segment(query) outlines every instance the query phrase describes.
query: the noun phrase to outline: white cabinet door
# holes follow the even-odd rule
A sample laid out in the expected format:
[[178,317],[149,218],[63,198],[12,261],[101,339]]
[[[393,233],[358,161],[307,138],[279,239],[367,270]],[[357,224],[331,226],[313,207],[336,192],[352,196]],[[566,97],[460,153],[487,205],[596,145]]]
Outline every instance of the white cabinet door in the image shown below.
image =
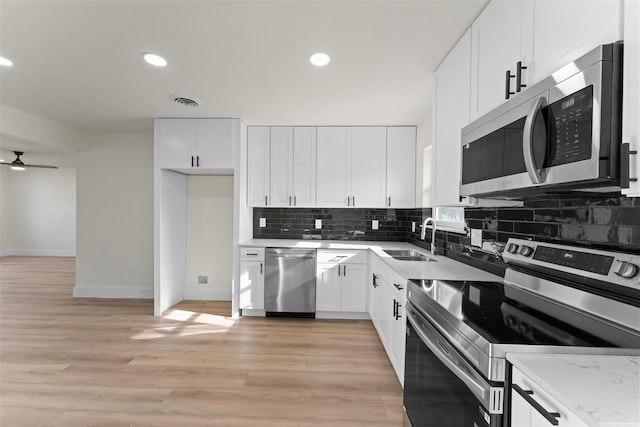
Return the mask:
[[293,150],[292,179],[293,205],[297,207],[314,207],[316,203],[316,127],[294,127],[293,132]]
[[351,185],[350,180],[350,149],[349,144],[351,136],[351,127],[317,127],[317,207],[347,207],[348,191]]
[[196,119],[198,132],[198,144],[196,154],[199,160],[197,167],[207,169],[211,169],[228,170],[232,173],[234,167],[233,162],[233,149],[234,131],[232,119]]
[[582,4],[564,0],[539,0],[534,2],[533,58],[534,64],[533,69],[526,71],[532,74],[532,83],[536,83],[599,45],[616,42],[623,39],[621,18],[623,5],[621,0],[591,0]]
[[434,85],[433,118],[432,177],[432,198],[433,206],[460,206],[466,204],[466,200],[461,202],[459,196],[459,189],[461,173],[461,129],[469,123],[469,102],[471,67],[471,30],[468,30],[459,41],[435,72]]
[[[473,24],[472,28],[471,109],[471,120],[474,120],[505,101],[506,83],[506,73],[508,69],[514,75],[516,63],[520,61],[529,68],[532,60],[530,50],[531,44],[528,40],[532,35],[532,11],[528,10],[534,6],[530,0],[494,1],[490,2]],[[515,92],[515,78],[511,78],[510,83],[511,91]],[[528,84],[528,73],[523,73],[524,79],[523,83]]]
[[404,366],[406,339],[406,331],[405,302],[402,298],[395,296],[394,301],[396,312],[394,316],[392,312],[390,331],[390,358],[400,382],[403,384],[404,380]]
[[270,127],[270,191],[271,199],[270,206],[279,207],[292,206],[292,176],[293,154],[293,127]]
[[340,310],[346,312],[367,312],[367,266],[364,264],[344,264],[343,267]]
[[385,206],[396,208],[415,208],[415,190],[416,176],[415,172],[416,158],[416,127],[387,127],[386,164],[386,193]]
[[630,151],[636,151],[636,155],[631,155],[629,161],[629,176],[637,181],[630,181],[628,189],[623,189],[622,193],[631,197],[640,197],[640,119],[640,80],[640,35],[640,0],[626,0],[624,6],[624,40],[625,44],[624,59],[624,80],[623,85],[624,89],[623,104],[623,143],[630,143]]
[[386,190],[386,127],[352,127],[351,132],[351,157],[350,172],[351,190],[349,195],[351,199],[349,204],[353,207],[383,207]]
[[340,303],[341,296],[342,268],[342,264],[318,264],[317,268],[316,285],[316,311],[332,311],[336,312],[341,310]]
[[270,201],[270,170],[269,166],[270,158],[270,130],[268,126],[249,126],[247,129],[247,169],[248,178],[247,201],[248,206],[256,207],[263,206],[269,206]]
[[172,169],[181,169],[195,167],[197,146],[197,139],[198,131],[195,119],[157,119],[155,122],[155,128],[156,140],[161,144],[162,158],[161,168]]
[[239,308],[244,309],[264,309],[264,266],[263,262],[240,262],[240,279],[239,302]]

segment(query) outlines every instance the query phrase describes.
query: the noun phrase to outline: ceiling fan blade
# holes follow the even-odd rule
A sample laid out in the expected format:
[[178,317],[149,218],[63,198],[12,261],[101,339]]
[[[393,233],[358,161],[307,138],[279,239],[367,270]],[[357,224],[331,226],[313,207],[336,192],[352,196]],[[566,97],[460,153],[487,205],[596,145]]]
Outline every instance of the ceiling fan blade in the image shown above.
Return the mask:
[[47,168],[58,169],[58,167],[57,166],[47,165],[40,165],[28,164],[23,165],[28,168]]

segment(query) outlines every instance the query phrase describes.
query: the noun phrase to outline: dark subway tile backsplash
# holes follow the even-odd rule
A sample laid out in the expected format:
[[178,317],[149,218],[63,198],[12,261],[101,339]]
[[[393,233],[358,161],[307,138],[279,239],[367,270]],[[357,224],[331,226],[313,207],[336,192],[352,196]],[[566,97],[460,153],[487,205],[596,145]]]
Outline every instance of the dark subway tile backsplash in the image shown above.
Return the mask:
[[[465,208],[465,217],[469,228],[483,229],[483,240],[504,243],[511,237],[525,238],[565,244],[583,245],[604,249],[640,253],[640,199],[594,195],[585,195],[581,197],[532,199],[525,201],[524,206],[516,208]],[[331,209],[309,208],[254,208],[253,238],[392,241],[408,242],[429,250],[431,234],[427,232],[426,241],[420,240],[420,227],[425,218],[432,216],[431,208],[401,209],[351,209],[343,208]],[[436,244],[438,252],[493,273],[502,274],[505,267],[499,257],[471,246],[469,238],[462,234],[436,231]],[[379,230],[373,230],[370,223],[374,219],[379,221]],[[267,226],[260,229],[258,220],[266,217]],[[315,219],[322,219],[322,229],[315,229]],[[416,230],[412,231],[412,222],[416,222]]]

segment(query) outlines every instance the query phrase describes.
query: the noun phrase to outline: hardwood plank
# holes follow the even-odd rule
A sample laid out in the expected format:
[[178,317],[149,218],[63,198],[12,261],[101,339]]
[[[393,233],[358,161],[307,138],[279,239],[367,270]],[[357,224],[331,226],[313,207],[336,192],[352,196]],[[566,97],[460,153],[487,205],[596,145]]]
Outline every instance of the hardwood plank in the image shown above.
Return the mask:
[[77,426],[340,426],[400,426],[402,422],[402,390],[371,322],[359,320],[248,318],[231,319],[229,301],[184,301],[157,318],[153,316],[153,302],[148,300],[73,298],[75,259],[63,257],[0,257],[0,426],[54,425]]

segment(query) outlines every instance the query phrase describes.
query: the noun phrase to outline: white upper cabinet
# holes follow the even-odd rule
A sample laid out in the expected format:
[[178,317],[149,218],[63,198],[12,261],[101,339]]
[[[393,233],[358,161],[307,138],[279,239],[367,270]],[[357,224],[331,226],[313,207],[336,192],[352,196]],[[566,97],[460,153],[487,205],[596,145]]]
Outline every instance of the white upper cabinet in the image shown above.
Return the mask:
[[386,127],[353,127],[351,133],[350,156],[351,160],[350,169],[351,180],[350,201],[348,205],[355,207],[380,207],[384,206],[386,183]]
[[307,207],[315,205],[316,131],[316,127],[271,127],[270,174],[271,195],[272,199],[270,206],[291,207]]
[[[471,100],[470,119],[474,120],[499,105],[506,100],[507,80],[510,88],[509,92],[516,92],[516,82],[515,69],[517,61],[521,61],[523,66],[529,66],[531,62],[531,55],[526,49],[530,44],[526,40],[531,34],[531,25],[532,13],[528,9],[532,8],[532,2],[528,0],[495,0],[490,2],[473,24],[471,39]],[[524,84],[528,83],[527,73],[523,73]],[[514,77],[507,78],[507,71]]]
[[472,25],[471,96],[470,120],[474,120],[498,106],[507,99],[539,81],[599,45],[623,40],[623,4],[622,0],[593,0],[585,4],[578,2],[562,0],[492,0]]
[[563,0],[545,0],[534,2],[534,22],[532,51],[533,55],[533,67],[529,72],[533,83],[541,80],[599,45],[616,42],[623,39],[622,26],[621,20],[623,4],[622,0],[594,0],[587,3],[579,3]]
[[267,126],[249,126],[247,129],[247,171],[248,175],[247,202],[248,206],[269,206],[270,201],[270,128]]
[[629,188],[621,190],[623,194],[632,197],[640,197],[640,119],[640,77],[640,2],[636,0],[627,0],[625,4],[624,25],[624,34],[625,46],[624,59],[623,129],[623,143],[629,143],[628,150],[636,153],[629,156],[628,160],[622,159],[629,164],[628,174],[630,179]]
[[248,128],[248,206],[293,207],[315,207],[316,181],[316,127],[252,126]]
[[319,127],[317,131],[317,207],[343,207],[350,203],[350,177],[350,149],[351,127]]
[[466,204],[466,200],[461,201],[459,197],[459,189],[461,173],[461,129],[469,123],[469,114],[470,104],[469,100],[471,68],[471,30],[468,30],[458,42],[435,72],[434,79],[433,103],[432,190],[432,198],[433,206],[456,206]]
[[170,169],[189,174],[228,173],[233,173],[233,156],[234,130],[233,119],[156,119],[154,132],[156,140],[161,148],[161,168]]
[[292,205],[292,184],[293,144],[293,127],[270,127],[270,181],[271,197],[270,206],[279,207]]
[[[323,207],[380,208],[386,206],[387,194],[387,161],[387,127],[319,127],[317,143],[317,205]],[[413,150],[410,156],[405,156],[407,144],[400,142],[402,152],[396,157],[404,157],[405,168],[415,169],[415,136],[413,142]],[[415,171],[404,183],[404,187],[411,187],[415,185]],[[396,187],[402,186],[400,180],[409,175],[403,170],[404,175],[397,175]],[[399,191],[398,202],[402,201],[402,195]],[[410,201],[407,205],[414,207],[414,203]],[[402,189],[415,193],[415,186],[413,190]]]
[[415,169],[416,147],[416,128],[412,126],[400,127],[387,127],[386,160],[386,191],[385,206],[396,208],[415,208],[415,186],[416,180]]
[[293,206],[300,207],[314,207],[316,202],[316,127],[293,127],[293,148],[292,181]]

